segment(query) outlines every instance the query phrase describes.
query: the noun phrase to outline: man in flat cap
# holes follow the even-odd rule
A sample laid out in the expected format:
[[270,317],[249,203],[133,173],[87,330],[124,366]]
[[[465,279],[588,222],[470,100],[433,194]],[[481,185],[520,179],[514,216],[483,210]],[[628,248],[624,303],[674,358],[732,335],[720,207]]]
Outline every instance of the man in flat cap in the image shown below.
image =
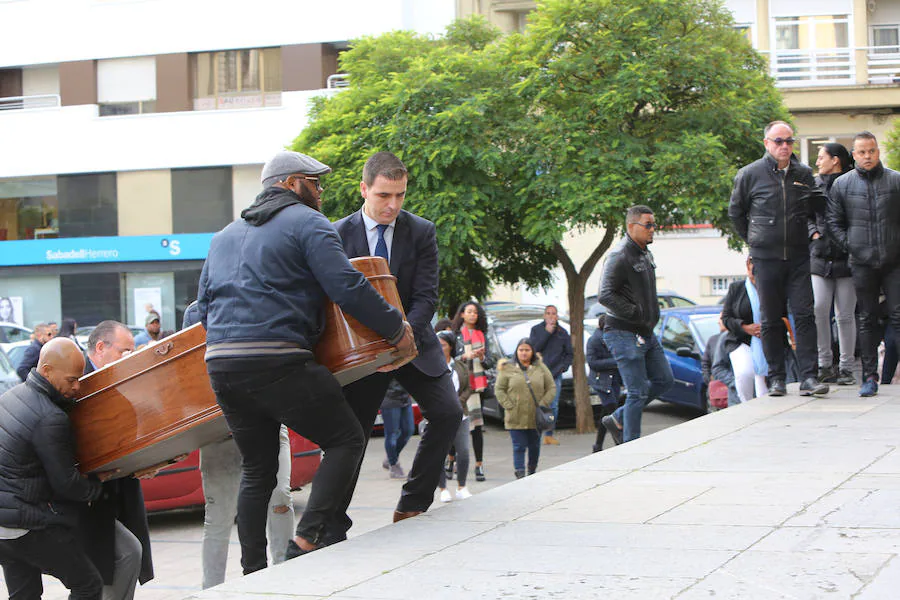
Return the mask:
[[244,575],[266,567],[266,512],[277,477],[280,425],[285,425],[322,447],[324,454],[305,510],[288,549],[287,558],[313,551],[322,544],[323,531],[348,489],[365,448],[365,436],[336,379],[311,354],[323,327],[323,305],[328,297],[353,317],[385,338],[405,356],[413,344],[412,331],[398,310],[390,305],[348,261],[335,228],[320,211],[321,177],[332,169],[307,155],[285,151],[277,153],[264,167],[261,178],[264,189],[239,218],[214,236],[201,275],[198,293],[199,316],[207,331],[207,368],[212,385],[242,457],[243,470],[238,500],[237,519]]

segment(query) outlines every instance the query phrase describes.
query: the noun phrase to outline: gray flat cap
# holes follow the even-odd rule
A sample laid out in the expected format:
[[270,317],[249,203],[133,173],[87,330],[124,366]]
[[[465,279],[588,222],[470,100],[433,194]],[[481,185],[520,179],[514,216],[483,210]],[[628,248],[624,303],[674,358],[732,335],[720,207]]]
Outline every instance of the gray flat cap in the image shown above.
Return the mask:
[[263,184],[268,180],[274,178],[280,179],[291,174],[320,175],[329,173],[333,170],[328,166],[307,155],[291,151],[280,151],[264,165],[260,179]]

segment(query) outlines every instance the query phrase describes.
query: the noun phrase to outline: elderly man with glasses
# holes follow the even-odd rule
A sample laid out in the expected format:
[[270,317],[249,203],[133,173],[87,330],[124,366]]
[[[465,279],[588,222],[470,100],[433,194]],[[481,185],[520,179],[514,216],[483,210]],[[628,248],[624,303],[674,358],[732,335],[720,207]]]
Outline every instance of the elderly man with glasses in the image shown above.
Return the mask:
[[804,396],[826,394],[830,388],[817,379],[817,338],[810,270],[808,219],[815,218],[815,209],[824,207],[825,197],[814,181],[811,169],[793,155],[794,140],[792,126],[782,121],[773,121],[765,129],[763,142],[767,151],[763,157],[739,170],[736,176],[728,213],[737,232],[749,246],[756,273],[758,296],[751,299],[754,315],[760,314],[762,346],[768,365],[769,396],[782,396],[786,394],[785,340],[786,331],[782,320],[788,306],[794,317],[797,361],[800,373],[800,394]]

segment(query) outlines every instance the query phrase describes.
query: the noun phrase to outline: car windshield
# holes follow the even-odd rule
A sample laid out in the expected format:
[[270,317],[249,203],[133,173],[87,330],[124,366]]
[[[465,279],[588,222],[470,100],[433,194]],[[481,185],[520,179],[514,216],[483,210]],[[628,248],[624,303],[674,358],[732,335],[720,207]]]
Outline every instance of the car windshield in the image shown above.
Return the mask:
[[16,374],[15,369],[6,354],[0,349],[0,378]]
[[701,348],[705,348],[706,344],[710,337],[720,332],[718,321],[719,319],[719,314],[707,314],[705,315],[694,315],[690,317],[690,321],[698,338]]

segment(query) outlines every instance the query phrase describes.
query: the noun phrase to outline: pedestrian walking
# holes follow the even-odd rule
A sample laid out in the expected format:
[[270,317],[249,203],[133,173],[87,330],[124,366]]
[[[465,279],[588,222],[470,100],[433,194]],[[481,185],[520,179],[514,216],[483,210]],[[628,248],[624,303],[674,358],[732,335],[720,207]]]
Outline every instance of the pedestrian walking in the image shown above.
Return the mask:
[[[454,439],[455,459],[457,470],[457,488],[455,494],[456,499],[465,499],[472,496],[466,486],[469,463],[469,429],[467,401],[472,392],[469,381],[468,372],[464,364],[461,360],[454,358],[456,342],[454,334],[449,331],[441,331],[437,334],[450,372],[453,384],[458,396],[463,412],[463,416]],[[450,502],[454,497],[447,488],[448,476],[445,469],[441,474],[439,484],[441,502]]]
[[557,307],[553,305],[547,305],[544,311],[543,322],[533,326],[529,336],[533,347],[541,356],[543,362],[552,373],[556,389],[556,394],[551,405],[554,417],[554,428],[544,433],[543,443],[550,445],[558,445],[559,441],[555,436],[555,424],[558,418],[560,393],[563,373],[572,365],[573,351],[569,332],[559,324]]
[[399,461],[399,456],[414,433],[414,418],[411,397],[398,381],[393,380],[389,385],[380,409],[382,417],[384,433],[384,444],[386,456],[382,464],[383,468],[389,471],[389,478],[394,479],[406,479],[406,474]]

